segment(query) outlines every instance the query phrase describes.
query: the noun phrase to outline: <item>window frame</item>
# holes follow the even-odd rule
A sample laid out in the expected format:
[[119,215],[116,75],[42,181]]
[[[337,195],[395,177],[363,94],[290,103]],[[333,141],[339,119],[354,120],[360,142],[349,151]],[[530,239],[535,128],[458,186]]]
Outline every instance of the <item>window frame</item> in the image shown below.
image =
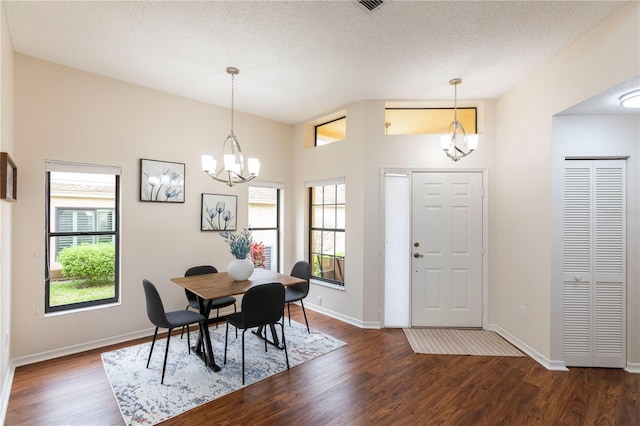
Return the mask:
[[[282,190],[279,186],[257,185],[253,185],[249,184],[249,187],[264,187],[276,190],[276,227],[251,227],[249,223],[248,229],[251,231],[276,231],[276,249],[277,253],[275,261],[276,266],[275,271],[281,274],[282,242],[282,224],[281,220],[282,216],[281,214],[282,202]],[[250,202],[247,198],[247,209],[250,209]],[[272,264],[273,266],[273,259]]]
[[[343,140],[346,138],[346,115],[345,115],[335,119],[324,122],[314,126],[314,147],[317,147],[326,145]],[[342,138],[343,139],[338,139],[328,142],[320,144],[318,144],[318,128],[329,124],[334,123],[341,120],[345,120],[345,133]]]
[[[78,164],[76,171],[71,163],[62,163],[61,170],[55,170],[56,167],[45,169],[45,254],[44,258],[45,278],[44,305],[45,314],[68,312],[91,307],[114,304],[120,302],[120,193],[120,172],[110,172],[98,171],[98,169],[109,169],[104,166],[94,166],[96,170],[91,170],[92,165]],[[50,306],[50,287],[51,283],[50,268],[52,255],[57,258],[56,250],[57,244],[53,243],[53,254],[51,249],[52,243],[51,239],[63,236],[90,236],[99,237],[107,235],[114,237],[115,252],[114,267],[114,296],[109,298],[54,306]],[[51,172],[64,171],[89,174],[93,173],[112,174],[115,180],[113,217],[114,223],[114,231],[106,231],[52,232],[50,228],[51,224]],[[80,208],[68,208],[79,210],[89,210]]]
[[[308,227],[308,256],[309,262],[312,266],[311,271],[311,279],[343,288],[345,287],[345,274],[344,267],[346,259],[346,246],[345,248],[345,254],[341,256],[336,255],[336,248],[334,243],[333,254],[329,255],[326,253],[319,253],[312,251],[312,247],[314,239],[312,234],[317,231],[324,232],[330,232],[334,234],[334,242],[336,234],[341,233],[344,235],[346,245],[346,210],[347,206],[346,197],[346,183],[341,179],[340,181],[330,181],[307,184],[308,190],[308,212],[309,216]],[[337,213],[339,206],[343,207],[345,212],[345,228],[337,228],[337,222],[335,228],[316,227],[313,223],[313,206],[323,206],[323,211],[325,206],[333,207]],[[334,264],[338,264],[338,260],[342,260],[341,280],[332,279],[314,275],[314,256],[329,257],[333,258]],[[331,186],[335,187],[336,193],[336,197],[333,203],[326,203],[324,195],[321,204],[314,204],[313,199],[313,194],[314,188],[322,187],[324,193],[324,187]],[[338,203],[337,199],[338,185],[345,185],[345,198],[344,203]]]

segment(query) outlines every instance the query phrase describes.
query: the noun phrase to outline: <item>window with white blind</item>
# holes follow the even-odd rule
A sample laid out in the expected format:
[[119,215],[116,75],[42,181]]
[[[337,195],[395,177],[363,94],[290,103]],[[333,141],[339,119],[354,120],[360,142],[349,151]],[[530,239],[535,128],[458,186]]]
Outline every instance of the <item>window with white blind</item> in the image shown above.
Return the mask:
[[45,297],[45,313],[74,310],[91,306],[115,303],[119,301],[119,183],[120,167],[46,161],[46,204]]

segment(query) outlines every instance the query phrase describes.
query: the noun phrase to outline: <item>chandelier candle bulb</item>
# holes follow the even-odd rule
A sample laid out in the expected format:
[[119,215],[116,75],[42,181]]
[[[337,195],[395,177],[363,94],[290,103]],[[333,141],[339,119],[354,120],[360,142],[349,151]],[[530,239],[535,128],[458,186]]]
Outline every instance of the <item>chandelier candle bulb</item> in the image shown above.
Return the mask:
[[260,163],[259,159],[255,158],[249,158],[248,161],[248,172],[251,174],[258,175],[260,170]]
[[201,158],[202,166],[202,170],[206,172],[215,172],[216,166],[216,160],[210,155],[202,155]]
[[224,170],[227,171],[235,171],[237,165],[235,161],[235,156],[233,155],[224,155]]

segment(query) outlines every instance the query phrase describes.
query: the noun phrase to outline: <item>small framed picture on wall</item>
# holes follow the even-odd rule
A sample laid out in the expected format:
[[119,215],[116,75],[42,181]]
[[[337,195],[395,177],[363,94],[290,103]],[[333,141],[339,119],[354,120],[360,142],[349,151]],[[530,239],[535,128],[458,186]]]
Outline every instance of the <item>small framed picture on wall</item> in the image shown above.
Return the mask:
[[233,195],[224,195],[203,193],[201,205],[201,231],[235,231],[237,224],[237,196]]
[[140,201],[153,202],[178,203],[184,203],[185,199],[185,163],[180,163],[154,160],[144,159],[140,159]]
[[5,152],[0,152],[0,198],[9,201],[17,201],[17,169],[9,154]]

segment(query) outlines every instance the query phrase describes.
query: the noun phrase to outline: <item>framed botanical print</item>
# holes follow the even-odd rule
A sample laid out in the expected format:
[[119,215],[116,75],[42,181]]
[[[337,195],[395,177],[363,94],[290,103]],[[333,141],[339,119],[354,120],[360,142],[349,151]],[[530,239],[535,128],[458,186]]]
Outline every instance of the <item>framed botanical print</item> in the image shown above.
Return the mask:
[[237,224],[237,196],[233,195],[224,195],[203,193],[201,205],[201,231],[235,231]]
[[0,152],[0,199],[11,201],[17,201],[17,169],[9,154],[5,152]]
[[154,160],[144,159],[140,159],[140,201],[155,202],[184,203],[185,199],[185,163],[180,163]]

